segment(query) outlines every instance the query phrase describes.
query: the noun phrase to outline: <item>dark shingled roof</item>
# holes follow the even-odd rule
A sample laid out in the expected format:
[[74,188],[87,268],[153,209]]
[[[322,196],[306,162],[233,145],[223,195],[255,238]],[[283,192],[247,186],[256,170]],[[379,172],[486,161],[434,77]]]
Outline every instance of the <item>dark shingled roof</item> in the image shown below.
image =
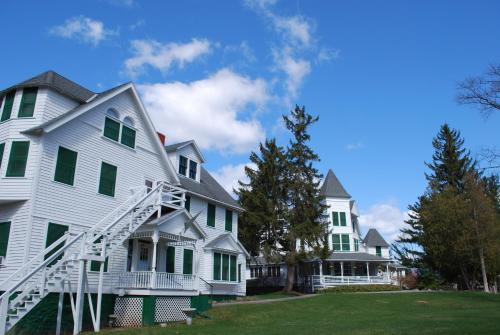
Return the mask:
[[364,239],[364,243],[369,247],[374,247],[378,246],[385,247],[389,247],[389,245],[375,228],[371,228],[367,233]]
[[192,142],[193,142],[193,140],[189,140],[187,141],[181,142],[165,146],[165,150],[168,152],[170,152],[174,151],[183,146]]
[[48,87],[57,91],[62,94],[80,102],[83,103],[95,95],[95,93],[68,79],[53,71],[47,71],[34,77],[12,86],[0,92],[1,97],[10,91],[15,89],[19,89],[31,87]]
[[371,254],[366,253],[362,252],[332,252],[327,259],[327,260],[334,261],[388,261],[388,259]]
[[351,197],[344,188],[336,176],[330,168],[321,188],[321,194],[326,197],[341,198],[345,198],[350,199]]
[[192,193],[201,195],[210,198],[227,205],[241,209],[239,205],[235,200],[209,173],[209,172],[202,167],[200,167],[201,172],[200,177],[200,182],[191,179],[180,175],[180,181],[183,188]]

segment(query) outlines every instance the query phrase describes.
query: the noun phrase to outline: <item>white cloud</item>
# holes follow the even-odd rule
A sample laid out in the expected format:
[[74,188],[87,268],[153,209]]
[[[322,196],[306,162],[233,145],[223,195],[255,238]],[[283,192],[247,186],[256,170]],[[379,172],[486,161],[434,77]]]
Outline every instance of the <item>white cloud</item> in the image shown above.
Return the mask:
[[287,93],[285,99],[286,103],[289,104],[291,99],[296,97],[304,79],[311,71],[311,63],[305,59],[298,59],[293,57],[291,48],[286,48],[283,50],[274,50],[273,55],[276,68],[284,73],[286,77],[285,82],[285,89]]
[[78,16],[66,20],[64,24],[51,28],[49,33],[63,38],[74,39],[97,46],[101,42],[107,38],[118,34],[118,32],[110,29],[105,29],[103,22],[99,21],[83,16]]
[[231,165],[226,165],[222,167],[215,171],[211,172],[212,176],[221,184],[228,193],[234,196],[233,190],[239,188],[239,184],[238,181],[247,182],[249,181],[245,173],[245,167],[251,167],[252,169],[256,169],[255,164],[251,163],[245,164]]
[[301,16],[293,16],[287,17],[277,16],[270,13],[270,17],[276,29],[284,34],[288,38],[295,43],[299,45],[306,46],[310,46],[312,39],[311,30],[311,25]]
[[252,49],[249,45],[247,41],[242,41],[240,44],[236,45],[227,45],[224,49],[225,52],[235,52],[239,53],[244,57],[246,61],[252,63],[256,61],[257,60],[255,55]]
[[325,48],[321,48],[316,58],[318,62],[325,62],[340,58],[340,50],[334,49]]
[[139,89],[146,107],[153,118],[156,127],[167,135],[167,140],[175,142],[194,138],[203,149],[214,149],[224,153],[245,153],[257,147],[258,143],[265,138],[265,132],[260,122],[253,116],[249,114],[249,110],[258,110],[270,99],[266,82],[261,79],[252,79],[238,74],[228,69],[222,69],[207,78],[188,83],[176,82],[139,85]]
[[125,61],[125,68],[129,75],[135,76],[144,70],[145,66],[148,65],[162,71],[168,71],[171,66],[175,64],[181,69],[186,63],[190,63],[201,56],[211,52],[211,43],[206,39],[201,39],[193,38],[190,42],[182,44],[176,43],[167,43],[163,44],[154,40],[131,40],[131,47],[133,56]]
[[133,31],[139,28],[140,27],[144,26],[146,23],[146,21],[142,18],[138,20],[134,23],[129,26],[129,28],[132,32]]
[[349,151],[351,151],[361,149],[365,146],[364,145],[362,142],[358,142],[354,143],[350,143],[345,146],[345,149]]
[[404,221],[408,219],[408,211],[402,211],[392,203],[379,203],[370,207],[366,213],[362,213],[359,218],[359,222],[365,234],[369,228],[375,228],[381,233],[388,243],[392,243],[396,239],[399,234],[399,230],[403,227]]

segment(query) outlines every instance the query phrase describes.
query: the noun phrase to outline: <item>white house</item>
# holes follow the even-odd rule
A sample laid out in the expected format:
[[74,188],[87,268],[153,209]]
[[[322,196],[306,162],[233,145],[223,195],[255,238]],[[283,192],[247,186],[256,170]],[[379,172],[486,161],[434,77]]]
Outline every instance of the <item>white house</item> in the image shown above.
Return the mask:
[[[325,215],[328,219],[328,241],[331,252],[327,258],[322,260],[317,257],[313,257],[299,264],[296,281],[301,289],[314,291],[320,288],[342,285],[367,284],[390,283],[389,268],[390,263],[389,254],[389,245],[383,238],[376,229],[370,229],[363,239],[358,222],[359,213],[356,203],[342,185],[330,168],[321,187],[321,193],[325,198],[327,209]],[[262,257],[253,257],[248,260],[247,277],[250,285],[264,285],[285,286],[286,266],[283,262],[268,263]]]
[[[94,330],[98,331],[104,319],[113,314],[117,325],[134,326],[185,319],[191,308],[206,309],[208,295],[245,295],[245,265],[247,253],[237,238],[239,206],[203,167],[204,158],[194,140],[164,147],[132,83],[121,85],[101,93],[95,93],[53,72],[48,71],[0,92],[0,293],[0,335],[8,331],[21,320],[32,317],[29,312],[37,306],[58,309],[58,317],[46,332],[60,332],[60,325],[70,322],[75,334],[81,332],[84,313],[90,314]],[[73,317],[62,316],[62,305],[72,305]],[[85,294],[93,297],[90,309],[84,306]],[[59,301],[48,298],[58,293]],[[37,325],[36,333],[42,332],[42,325]],[[34,322],[20,322],[19,327]]]

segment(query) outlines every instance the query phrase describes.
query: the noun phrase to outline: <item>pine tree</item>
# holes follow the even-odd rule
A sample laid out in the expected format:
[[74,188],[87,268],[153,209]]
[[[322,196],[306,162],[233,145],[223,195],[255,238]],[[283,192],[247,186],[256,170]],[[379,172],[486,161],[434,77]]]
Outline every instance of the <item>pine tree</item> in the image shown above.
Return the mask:
[[240,188],[236,191],[241,205],[245,210],[240,216],[239,227],[239,237],[248,250],[253,255],[258,255],[262,250],[267,256],[279,252],[278,247],[282,241],[283,231],[282,223],[286,204],[286,194],[284,186],[285,170],[285,156],[284,149],[276,144],[276,139],[271,139],[260,145],[259,150],[260,154],[252,152],[249,160],[255,165],[255,169],[246,166],[245,172],[249,180],[248,183],[239,182]]
[[312,164],[319,161],[319,157],[309,145],[310,138],[309,127],[319,120],[306,112],[304,107],[296,107],[289,116],[283,116],[286,127],[292,134],[292,138],[286,150],[287,164],[286,174],[288,206],[283,228],[284,236],[283,245],[286,256],[287,270],[287,278],[286,291],[292,291],[294,286],[296,267],[306,248],[314,249],[323,244],[326,228],[326,222],[323,216],[326,207],[323,202],[324,198],[320,194],[319,184],[322,176]]

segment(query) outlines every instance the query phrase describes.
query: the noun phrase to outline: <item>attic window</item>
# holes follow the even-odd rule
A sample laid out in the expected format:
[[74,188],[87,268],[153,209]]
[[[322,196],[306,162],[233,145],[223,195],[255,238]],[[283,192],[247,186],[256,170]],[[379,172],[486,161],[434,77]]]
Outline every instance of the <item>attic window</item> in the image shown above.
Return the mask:
[[189,178],[196,180],[197,172],[197,163],[194,161],[190,160],[189,165]]
[[120,143],[131,148],[135,148],[136,135],[136,131],[134,128],[134,124],[133,120],[129,117],[125,117],[121,123],[119,119],[119,114],[113,109],[108,109],[106,113],[103,136],[112,140]]
[[179,158],[179,174],[186,176],[188,160],[185,156],[180,155]]

